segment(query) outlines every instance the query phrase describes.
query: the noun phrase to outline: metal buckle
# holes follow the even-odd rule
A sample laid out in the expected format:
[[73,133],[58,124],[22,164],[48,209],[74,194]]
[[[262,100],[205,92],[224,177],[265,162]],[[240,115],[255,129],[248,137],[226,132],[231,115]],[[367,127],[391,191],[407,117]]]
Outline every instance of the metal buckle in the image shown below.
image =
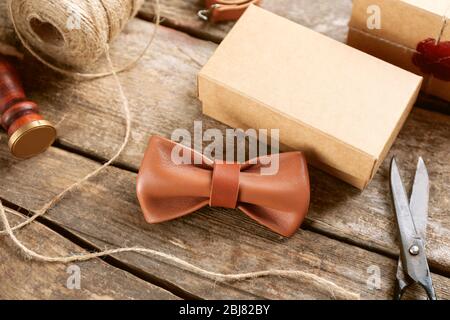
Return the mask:
[[213,4],[212,6],[207,9],[202,10],[198,11],[197,15],[198,15],[199,18],[205,21],[208,21],[213,11],[221,6],[220,4]]

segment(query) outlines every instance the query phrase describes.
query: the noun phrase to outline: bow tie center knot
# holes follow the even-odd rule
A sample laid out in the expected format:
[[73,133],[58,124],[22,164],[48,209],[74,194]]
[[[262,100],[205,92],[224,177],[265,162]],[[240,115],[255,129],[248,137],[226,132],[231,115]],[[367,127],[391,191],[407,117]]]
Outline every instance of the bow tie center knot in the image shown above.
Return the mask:
[[237,204],[238,197],[239,191],[239,178],[241,166],[239,163],[229,163],[215,162],[212,177],[210,200],[210,206],[213,207],[236,208]]

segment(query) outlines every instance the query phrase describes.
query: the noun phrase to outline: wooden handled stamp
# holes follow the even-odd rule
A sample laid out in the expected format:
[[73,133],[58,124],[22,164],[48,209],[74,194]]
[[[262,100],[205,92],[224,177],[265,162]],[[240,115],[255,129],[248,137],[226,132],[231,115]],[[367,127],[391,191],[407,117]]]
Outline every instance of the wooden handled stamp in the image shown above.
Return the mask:
[[0,124],[6,131],[9,137],[9,147],[13,155],[18,158],[28,158],[45,151],[56,140],[56,130],[52,124],[44,119],[39,113],[39,109],[36,103],[27,100],[17,72],[10,59],[5,56],[0,55]]

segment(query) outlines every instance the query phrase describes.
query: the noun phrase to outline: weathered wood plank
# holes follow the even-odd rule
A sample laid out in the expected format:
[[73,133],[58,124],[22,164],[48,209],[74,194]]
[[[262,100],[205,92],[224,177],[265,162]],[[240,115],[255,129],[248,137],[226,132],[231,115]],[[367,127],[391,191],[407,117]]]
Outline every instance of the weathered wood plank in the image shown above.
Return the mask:
[[427,248],[431,266],[448,274],[450,270],[450,220],[448,214],[448,206],[450,199],[450,117],[418,109],[414,109],[394,145],[368,188],[361,192],[335,179],[331,179],[321,172],[315,170],[312,176],[312,205],[308,222],[314,227],[364,245],[392,253],[398,253],[397,244],[398,235],[396,219],[393,210],[389,186],[389,170],[390,160],[394,155],[398,159],[404,181],[410,188],[419,155],[424,158],[429,171],[431,188],[430,194]]
[[[268,0],[262,1],[262,7],[268,10],[343,42],[346,38],[348,29],[347,24],[350,17],[352,4],[350,0],[336,0],[332,1],[328,0]],[[205,1],[201,0],[160,0],[161,6],[161,15],[164,19],[163,24],[175,28],[204,39],[219,42],[223,39],[234,24],[233,22],[227,23],[213,24],[203,21],[197,17],[197,12],[204,8]],[[150,20],[154,19],[154,0],[147,0],[140,12],[140,17]]]
[[[298,0],[294,1],[286,0],[269,1],[262,2],[262,7],[268,10],[330,37],[341,42],[346,42],[348,30],[348,22],[351,16],[352,4],[351,0]],[[227,34],[234,24],[234,22],[214,24],[205,22],[198,18],[196,14],[199,10],[203,8],[204,0],[161,0],[161,14],[163,18],[162,24],[186,32],[196,37],[212,41],[219,43]],[[448,102],[422,94],[419,98],[418,105],[422,108],[447,114],[450,114],[450,108]],[[140,12],[139,17],[149,21],[153,21],[155,13],[154,0],[147,0]]]
[[[176,128],[186,128],[192,130],[194,120],[202,120],[205,128],[218,128],[223,130],[226,126],[201,115],[201,108],[196,96],[196,74],[215,49],[215,45],[166,28],[162,28],[151,50],[143,59],[136,68],[119,76],[129,98],[133,117],[132,139],[120,159],[120,164],[134,170],[139,166],[149,135],[156,134],[167,136]],[[40,104],[47,117],[56,123],[63,120],[59,125],[59,142],[63,145],[102,158],[109,158],[122,141],[123,125],[118,97],[111,96],[118,90],[112,78],[77,83],[51,73],[40,66],[36,66],[33,60],[26,60],[22,66],[30,96]],[[397,230],[390,202],[387,177],[388,161],[385,161],[376,177],[367,190],[360,192],[317,170],[311,169],[313,193],[311,213],[307,221],[310,226],[364,246],[373,247],[388,253],[397,253]],[[416,157],[422,155],[427,162],[433,187],[431,193],[429,233],[429,255],[431,264],[434,268],[450,273],[450,224],[445,210],[448,206],[450,178],[449,170],[450,122],[448,117],[416,109],[410,117],[389,155],[396,155],[409,175],[414,171]],[[152,30],[152,24],[135,20],[129,26],[115,48],[116,60],[130,59],[139,52]]]
[[[140,279],[126,272],[111,266],[99,259],[67,265],[32,261],[19,254],[10,240],[0,236],[0,299],[178,299],[173,294]],[[81,248],[39,223],[35,223],[26,229],[17,232],[16,236],[28,246],[32,246],[40,253],[44,253],[51,256],[65,256],[75,252],[84,252]],[[74,275],[74,270],[69,268],[79,268],[80,278],[79,289],[75,287],[69,288],[67,284],[69,277]],[[17,213],[7,213],[11,223],[15,224],[24,220],[23,214]],[[69,281],[72,285],[77,283]]]
[[[282,239],[267,230],[237,211],[206,208],[188,217],[167,223],[152,225],[145,223],[135,195],[135,173],[116,168],[109,168],[101,174],[64,198],[59,204],[48,213],[47,218],[99,248],[136,245],[159,250],[171,254],[208,270],[226,273],[255,271],[270,268],[303,270],[333,282],[351,292],[360,294],[362,298],[379,299],[389,299],[393,291],[396,263],[393,259],[346,244],[309,231],[301,230],[292,239]],[[173,285],[202,298],[225,298],[326,299],[334,298],[327,285],[312,283],[306,279],[294,280],[275,277],[223,284],[214,282],[182,269],[170,262],[144,255],[128,253],[114,257],[144,272],[165,280]],[[52,147],[47,153],[27,161],[12,160],[4,144],[0,148],[0,173],[2,180],[0,187],[0,196],[28,209],[36,209],[65,187],[99,165],[95,162],[74,154]],[[446,299],[450,298],[450,279],[435,275],[434,280],[439,296]],[[366,284],[373,266],[380,269],[381,290],[371,290]],[[422,292],[413,294],[416,299]]]
[[[158,134],[169,136],[177,128],[193,129],[193,120],[203,120],[205,128],[212,127],[224,129],[225,125],[211,119],[203,117],[196,93],[196,75],[201,66],[205,63],[216,47],[214,43],[198,40],[179,32],[167,28],[161,27],[157,38],[150,50],[134,69],[120,75],[121,82],[129,99],[132,116],[132,137],[120,160],[122,164],[138,168],[150,134]],[[34,59],[28,57],[23,63],[21,69],[25,87],[30,98],[38,102],[46,118],[58,124],[59,142],[66,146],[82,150],[86,152],[106,159],[111,156],[122,142],[124,133],[124,123],[122,107],[117,84],[112,77],[92,81],[76,82],[48,71],[48,69],[36,63]],[[152,24],[136,19],[129,26],[112,50],[113,60],[119,65],[134,58],[139,54],[153,30]]]

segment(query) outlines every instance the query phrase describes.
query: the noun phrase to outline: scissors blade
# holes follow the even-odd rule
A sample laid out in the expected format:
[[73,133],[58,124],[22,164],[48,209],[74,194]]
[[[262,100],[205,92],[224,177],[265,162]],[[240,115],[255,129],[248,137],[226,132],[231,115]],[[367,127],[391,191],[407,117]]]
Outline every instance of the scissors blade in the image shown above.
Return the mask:
[[426,232],[428,217],[429,189],[429,178],[426,166],[421,156],[418,161],[416,172],[413,185],[412,190],[410,201],[410,209],[414,222],[416,230],[424,242],[425,245],[426,237]]
[[399,170],[395,158],[393,158],[391,164],[390,181],[393,200],[395,208],[402,245],[407,244],[415,238],[419,237],[410,209],[408,198],[403,184],[400,175]]

